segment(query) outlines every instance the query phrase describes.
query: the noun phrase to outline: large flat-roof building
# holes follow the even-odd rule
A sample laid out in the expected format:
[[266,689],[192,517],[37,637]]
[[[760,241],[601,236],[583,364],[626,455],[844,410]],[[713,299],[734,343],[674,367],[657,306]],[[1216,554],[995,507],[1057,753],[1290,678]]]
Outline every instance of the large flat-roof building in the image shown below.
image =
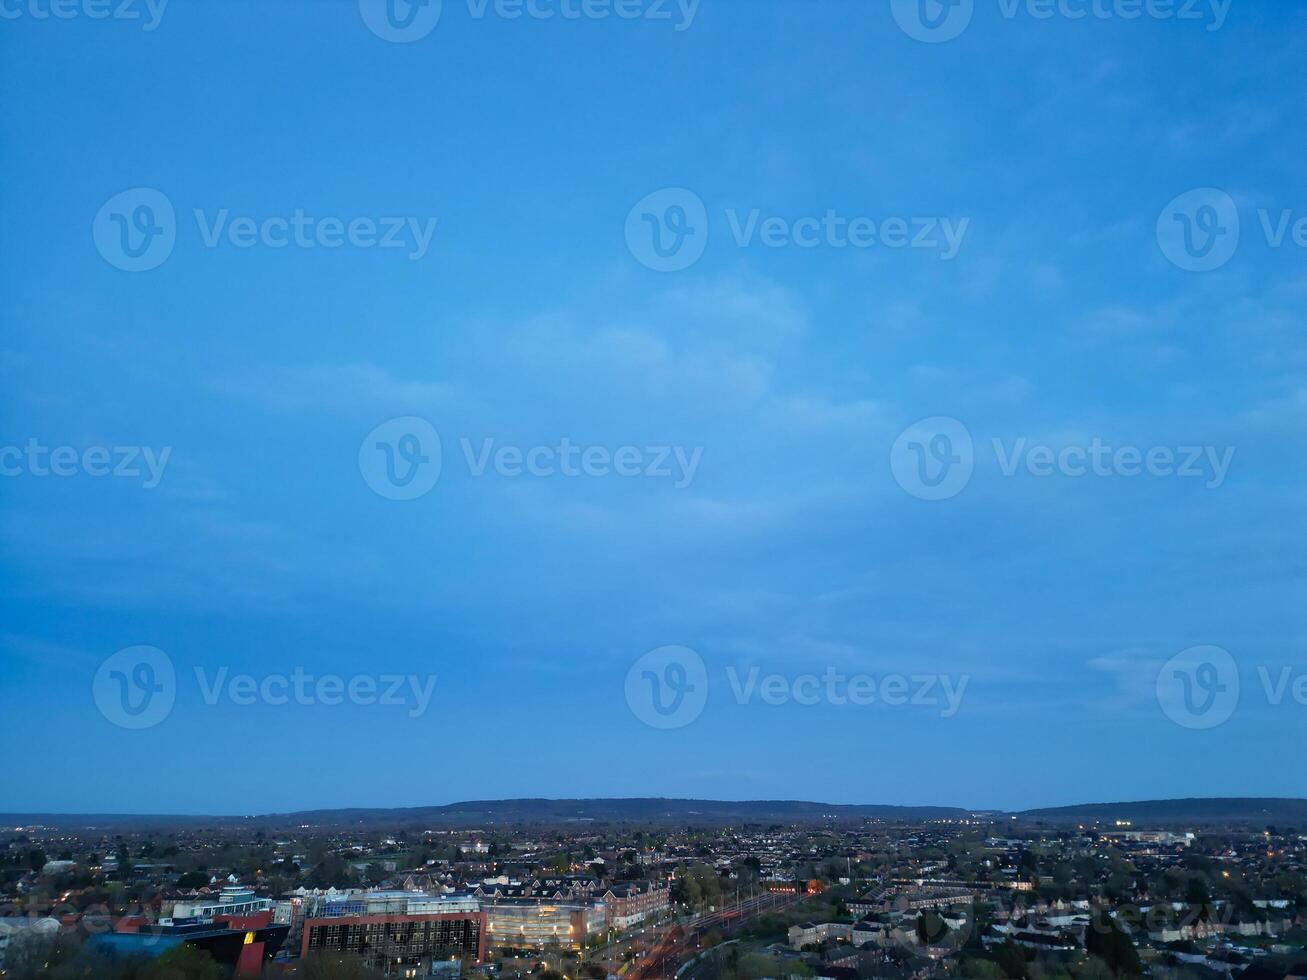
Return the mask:
[[433,962],[457,960],[483,962],[486,943],[486,914],[478,909],[476,899],[467,897],[453,898],[398,892],[382,892],[350,897],[341,901],[329,903],[321,916],[305,917],[302,929],[301,956],[320,951],[359,957],[369,967],[387,974],[413,975],[429,973]]
[[607,925],[607,908],[601,901],[565,902],[531,898],[482,899],[482,908],[486,916],[488,940],[492,946],[503,948],[540,949],[552,947],[579,949],[591,935],[603,931]]

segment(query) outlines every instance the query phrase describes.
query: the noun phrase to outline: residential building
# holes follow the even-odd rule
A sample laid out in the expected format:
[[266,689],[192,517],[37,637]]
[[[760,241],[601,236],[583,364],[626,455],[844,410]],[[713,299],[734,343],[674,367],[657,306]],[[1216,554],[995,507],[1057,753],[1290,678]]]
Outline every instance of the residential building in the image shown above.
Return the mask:
[[667,909],[670,903],[670,886],[665,882],[622,882],[612,886],[601,896],[608,909],[608,926],[612,928],[625,929]]
[[789,927],[788,938],[791,948],[797,950],[809,945],[817,944],[829,939],[852,941],[852,926],[848,924],[836,923],[804,923]]

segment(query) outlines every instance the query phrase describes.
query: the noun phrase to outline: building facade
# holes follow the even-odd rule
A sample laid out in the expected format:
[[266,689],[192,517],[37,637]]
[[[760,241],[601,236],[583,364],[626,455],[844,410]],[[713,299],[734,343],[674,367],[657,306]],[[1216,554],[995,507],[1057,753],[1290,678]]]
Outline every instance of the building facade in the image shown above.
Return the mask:
[[211,919],[217,916],[244,916],[253,915],[272,910],[273,903],[271,899],[257,897],[252,889],[240,887],[224,887],[217,898],[210,898],[178,901],[173,904],[172,918],[202,918]]
[[664,882],[630,882],[612,886],[603,896],[608,912],[608,924],[610,928],[625,929],[667,909],[670,903],[670,886]]
[[430,974],[432,962],[456,960],[480,963],[485,960],[486,918],[483,912],[452,911],[440,912],[392,912],[370,913],[365,910],[304,919],[301,943],[301,956],[320,951],[357,957],[369,967],[386,975],[417,976]]
[[482,901],[489,944],[497,948],[536,949],[556,948],[579,949],[591,936],[604,930],[607,925],[607,907],[601,902],[566,902],[529,898],[502,898]]
[[812,923],[808,922],[789,927],[788,938],[791,948],[798,950],[807,945],[818,944],[828,939],[851,941],[852,926],[844,923]]

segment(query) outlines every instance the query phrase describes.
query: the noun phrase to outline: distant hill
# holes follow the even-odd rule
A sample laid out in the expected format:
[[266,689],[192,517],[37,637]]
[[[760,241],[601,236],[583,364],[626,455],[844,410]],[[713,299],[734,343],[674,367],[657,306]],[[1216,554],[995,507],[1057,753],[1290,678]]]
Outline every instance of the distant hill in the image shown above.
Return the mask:
[[827,819],[875,819],[902,820],[964,817],[970,812],[959,807],[830,804],[804,801],[722,801],[666,798],[527,799],[469,801],[440,806],[394,809],[332,809],[270,815],[282,821],[300,823],[411,822],[454,825],[589,822],[700,823],[813,821]]
[[963,818],[971,815],[1059,825],[1130,820],[1134,825],[1179,827],[1217,824],[1307,827],[1307,799],[1255,798],[1204,798],[1088,804],[1011,812],[969,810],[961,807],[864,804],[834,804],[805,801],[728,801],[656,798],[485,800],[406,808],[335,808],[246,816],[199,816],[20,813],[0,814],[0,827],[40,825],[64,828],[126,828],[266,826],[379,826],[478,827],[521,824],[616,823],[703,825],[743,823],[812,823],[833,820],[863,820],[910,821]]
[[1215,824],[1265,824],[1307,825],[1307,799],[1287,798],[1192,798],[1180,799],[1091,804],[1027,810],[1018,814],[1020,818],[1058,823],[1112,822],[1116,820],[1127,820],[1136,825]]
[[70,830],[110,829],[119,830],[166,830],[179,827],[202,828],[225,827],[247,822],[251,818],[224,816],[107,813],[109,814],[30,812],[0,813],[0,828],[9,833],[20,827],[52,827]]
[[578,822],[672,824],[715,824],[745,822],[806,822],[861,819],[914,820],[966,817],[970,811],[958,807],[830,804],[804,801],[723,801],[663,798],[523,799],[468,801],[444,805],[403,808],[332,808],[247,816],[178,816],[156,815],[19,813],[0,814],[0,826],[117,827],[272,825],[415,825],[461,827],[520,824],[561,824]]

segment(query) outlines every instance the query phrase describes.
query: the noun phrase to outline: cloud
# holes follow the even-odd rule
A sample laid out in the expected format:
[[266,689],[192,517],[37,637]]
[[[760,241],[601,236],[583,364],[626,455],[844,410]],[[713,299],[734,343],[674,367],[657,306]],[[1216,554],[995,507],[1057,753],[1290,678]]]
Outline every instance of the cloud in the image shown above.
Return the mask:
[[876,401],[862,399],[845,402],[838,402],[812,394],[803,394],[779,398],[773,405],[769,413],[777,429],[793,434],[807,434],[834,431],[849,435],[868,432],[872,426],[885,424],[885,412]]
[[93,654],[79,647],[53,642],[43,638],[4,632],[0,637],[0,650],[9,655],[35,663],[58,667],[94,660]]
[[700,278],[673,286],[655,300],[654,313],[660,318],[671,318],[663,324],[674,333],[685,326],[695,329],[707,328],[712,336],[732,341],[751,348],[771,348],[802,338],[809,330],[809,316],[800,298],[790,290],[761,278],[738,272],[715,278]]
[[1077,325],[1081,331],[1104,338],[1133,337],[1167,331],[1175,326],[1177,318],[1175,309],[1163,307],[1149,310],[1121,305],[1111,305],[1091,311],[1079,318]]
[[1113,685],[1113,690],[1108,696],[1099,698],[1095,703],[1102,710],[1117,710],[1138,709],[1155,704],[1157,675],[1167,660],[1141,648],[1126,648],[1089,659],[1086,663],[1088,670],[1107,675]]
[[435,411],[455,397],[455,387],[438,381],[419,381],[403,379],[374,364],[365,362],[336,365],[322,363],[298,366],[262,366],[236,374],[226,374],[212,381],[216,390],[279,412],[326,412],[351,416],[368,413],[427,413]]

